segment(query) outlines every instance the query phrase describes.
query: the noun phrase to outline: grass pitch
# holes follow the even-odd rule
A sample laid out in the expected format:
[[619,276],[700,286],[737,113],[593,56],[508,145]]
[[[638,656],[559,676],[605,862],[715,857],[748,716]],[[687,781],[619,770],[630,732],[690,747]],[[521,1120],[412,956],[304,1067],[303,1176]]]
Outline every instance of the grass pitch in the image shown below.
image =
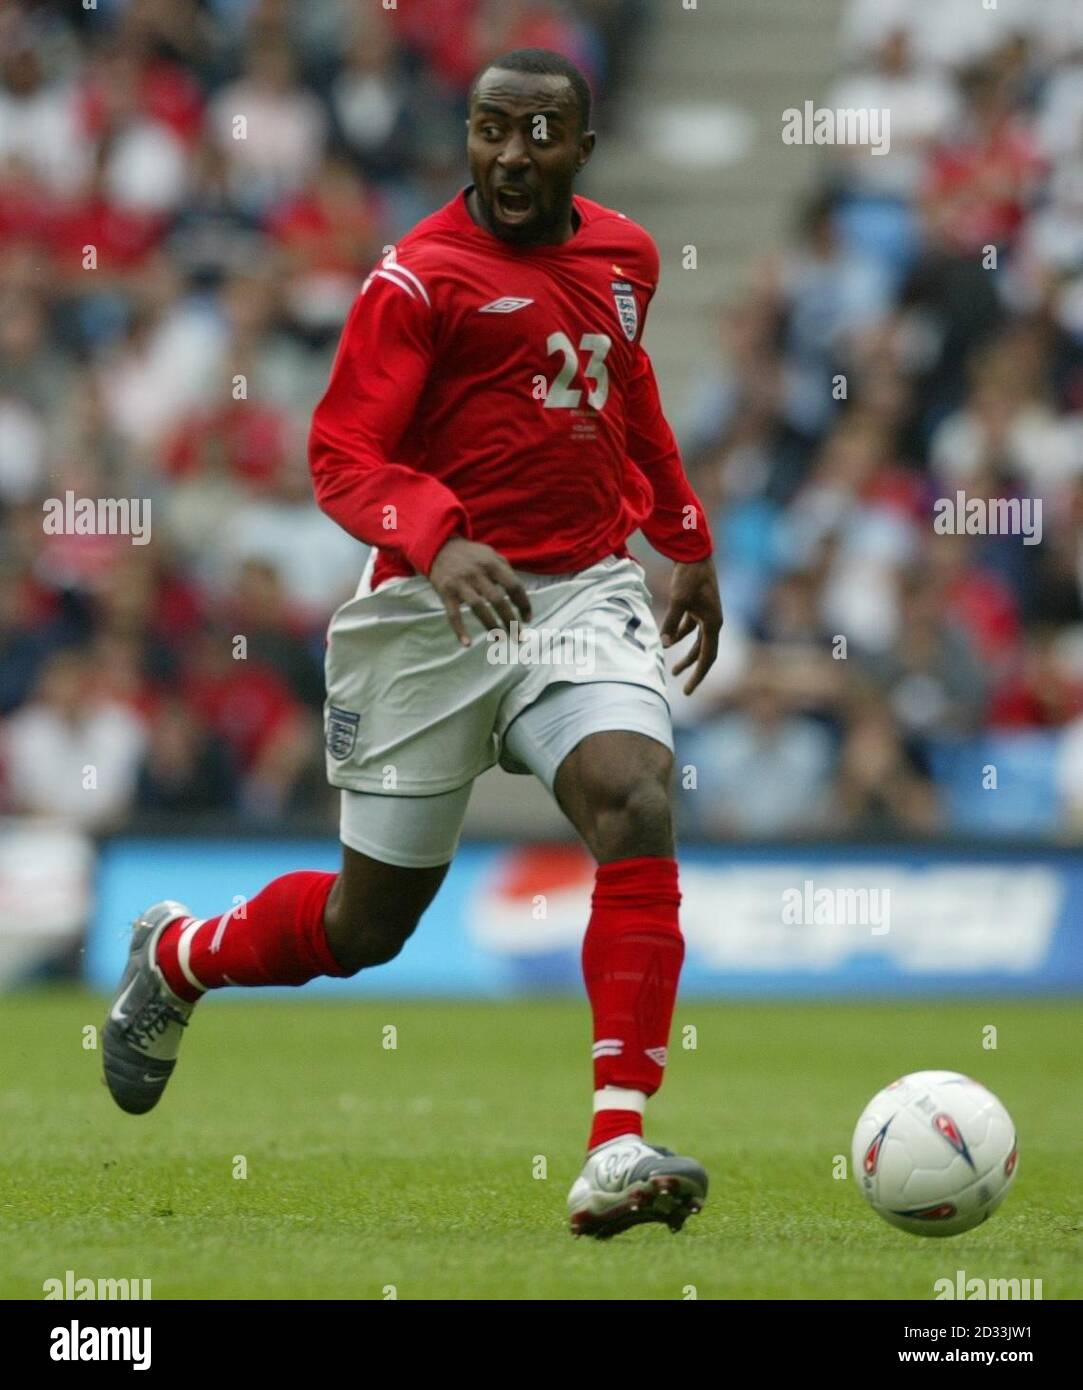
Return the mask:
[[[48,1277],[151,1279],[154,1298],[513,1299],[932,1298],[938,1277],[1042,1278],[1046,1300],[1083,1297],[1079,1176],[1083,1143],[1083,1012],[1079,1005],[991,1002],[940,1005],[809,1005],[684,1002],[677,1006],[667,1083],[649,1109],[647,1137],[700,1158],[712,1178],[707,1207],[675,1238],[662,1225],[639,1228],[605,1243],[572,1239],[565,1224],[565,1194],[582,1160],[590,1104],[589,1019],[585,1001],[449,1004],[212,998],[198,1008],[175,1075],[158,1109],[143,1118],[120,1113],[100,1083],[100,1051],[85,1048],[83,1028],[104,1021],[104,999],[74,989],[7,998],[0,1044],[0,1296],[39,1299]],[[960,1238],[921,1240],[885,1226],[833,1168],[868,1097],[900,1073],[930,1067],[958,1068],[985,1082],[1010,1109],[1020,1134],[1020,1170],[1013,1193],[987,1224]],[[982,1029],[998,1028],[997,1050],[984,1050]],[[680,1045],[688,1024],[696,1029],[695,1050]],[[398,1031],[394,1049],[384,1046],[388,1024]]]

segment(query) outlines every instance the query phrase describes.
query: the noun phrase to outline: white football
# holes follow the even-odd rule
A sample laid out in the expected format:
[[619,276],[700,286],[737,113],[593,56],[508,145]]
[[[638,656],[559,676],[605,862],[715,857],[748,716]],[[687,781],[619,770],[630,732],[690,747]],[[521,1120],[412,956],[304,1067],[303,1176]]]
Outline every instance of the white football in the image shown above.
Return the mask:
[[908,1074],[874,1095],[856,1124],[852,1144],[853,1176],[868,1202],[890,1224],[917,1235],[948,1236],[963,1233],[985,1221],[999,1206],[1014,1181],[1018,1163],[1018,1147],[1014,1124],[1001,1102],[981,1084],[958,1072],[931,1070]]

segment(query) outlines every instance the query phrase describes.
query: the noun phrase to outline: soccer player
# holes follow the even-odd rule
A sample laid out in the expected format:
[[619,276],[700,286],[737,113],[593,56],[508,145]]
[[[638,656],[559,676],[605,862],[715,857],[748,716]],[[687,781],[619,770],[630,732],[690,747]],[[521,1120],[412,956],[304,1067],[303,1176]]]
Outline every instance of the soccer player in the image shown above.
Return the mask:
[[[696,636],[674,671],[692,670],[684,691],[695,689],[715,658],[722,617],[707,517],[686,479],[640,336],[660,270],[653,239],[625,215],[573,194],[573,181],[594,150],[588,85],[575,65],[547,50],[518,50],[496,59],[477,76],[470,95],[467,148],[472,184],[406,235],[370,273],[351,311],[310,436],[310,463],[319,506],[351,534],[375,547],[356,595],[333,615],[327,646],[326,748],[330,783],[341,789],[341,873],[293,872],[272,882],[238,911],[198,920],[178,901],[151,906],[135,921],[129,960],[104,1030],[104,1073],[117,1104],[133,1114],[152,1109],[162,1093],[195,1004],[208,989],[303,983],[318,975],[347,976],[395,957],[435,895],[455,853],[473,779],[495,763],[542,779],[599,864],[581,959],[593,1017],[593,1118],[584,1166],[567,1199],[573,1232],[605,1237],[647,1220],[678,1228],[704,1203],[708,1178],[699,1163],[643,1140],[645,1102],[660,1086],[683,952],[671,803],[672,738],[661,649]],[[659,634],[640,567],[625,547],[636,528],[674,564],[668,611]]]

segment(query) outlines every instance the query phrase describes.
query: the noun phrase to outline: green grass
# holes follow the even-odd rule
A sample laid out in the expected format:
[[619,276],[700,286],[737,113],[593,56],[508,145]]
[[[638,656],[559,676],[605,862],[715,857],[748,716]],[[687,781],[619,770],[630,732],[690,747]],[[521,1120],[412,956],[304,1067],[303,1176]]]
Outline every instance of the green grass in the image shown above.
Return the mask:
[[[712,1175],[708,1206],[677,1238],[659,1225],[634,1230],[608,1243],[571,1239],[564,1224],[565,1193],[581,1161],[590,1097],[588,1016],[579,1002],[476,1004],[238,1000],[223,996],[200,1006],[165,1099],[148,1117],[122,1115],[99,1082],[100,1052],[83,1048],[81,1028],[102,1022],[104,1001],[76,990],[7,998],[0,1047],[0,1297],[41,1298],[43,1280],[54,1276],[151,1278],[154,1298],[382,1298],[391,1284],[400,1298],[682,1299],[691,1284],[699,1298],[932,1298],[934,1279],[956,1275],[1043,1278],[1046,1299],[1083,1297],[1080,1200],[1083,1034],[1079,1005],[990,1002],[944,1005],[777,1005],[683,1002],[677,1009],[668,1082],[650,1107],[648,1137],[699,1157]],[[855,1117],[871,1094],[903,1071],[935,1066],[963,1069],[997,1091],[1017,1121],[1022,1153],[1016,1188],[991,1222],[960,1238],[925,1241],[888,1228],[866,1207],[852,1182],[832,1179],[834,1155],[846,1154]],[[997,1051],[982,1049],[982,1028],[999,1029]],[[695,1051],[679,1046],[688,1023],[699,1031]],[[396,1050],[381,1046],[386,1023],[399,1030]],[[235,1155],[247,1160],[247,1179],[233,1177]],[[545,1179],[532,1175],[539,1155],[548,1163]]]

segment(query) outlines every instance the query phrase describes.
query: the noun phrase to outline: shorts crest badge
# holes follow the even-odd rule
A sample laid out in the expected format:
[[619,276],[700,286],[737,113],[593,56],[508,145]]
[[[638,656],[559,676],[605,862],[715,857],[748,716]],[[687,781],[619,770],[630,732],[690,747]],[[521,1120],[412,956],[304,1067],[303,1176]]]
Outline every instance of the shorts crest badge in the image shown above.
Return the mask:
[[326,747],[331,757],[337,761],[342,761],[352,753],[355,747],[360,718],[359,714],[331,705],[328,709],[326,728]]
[[638,308],[632,285],[623,281],[613,281],[611,285],[620,323],[626,338],[630,341],[634,341],[639,328]]

